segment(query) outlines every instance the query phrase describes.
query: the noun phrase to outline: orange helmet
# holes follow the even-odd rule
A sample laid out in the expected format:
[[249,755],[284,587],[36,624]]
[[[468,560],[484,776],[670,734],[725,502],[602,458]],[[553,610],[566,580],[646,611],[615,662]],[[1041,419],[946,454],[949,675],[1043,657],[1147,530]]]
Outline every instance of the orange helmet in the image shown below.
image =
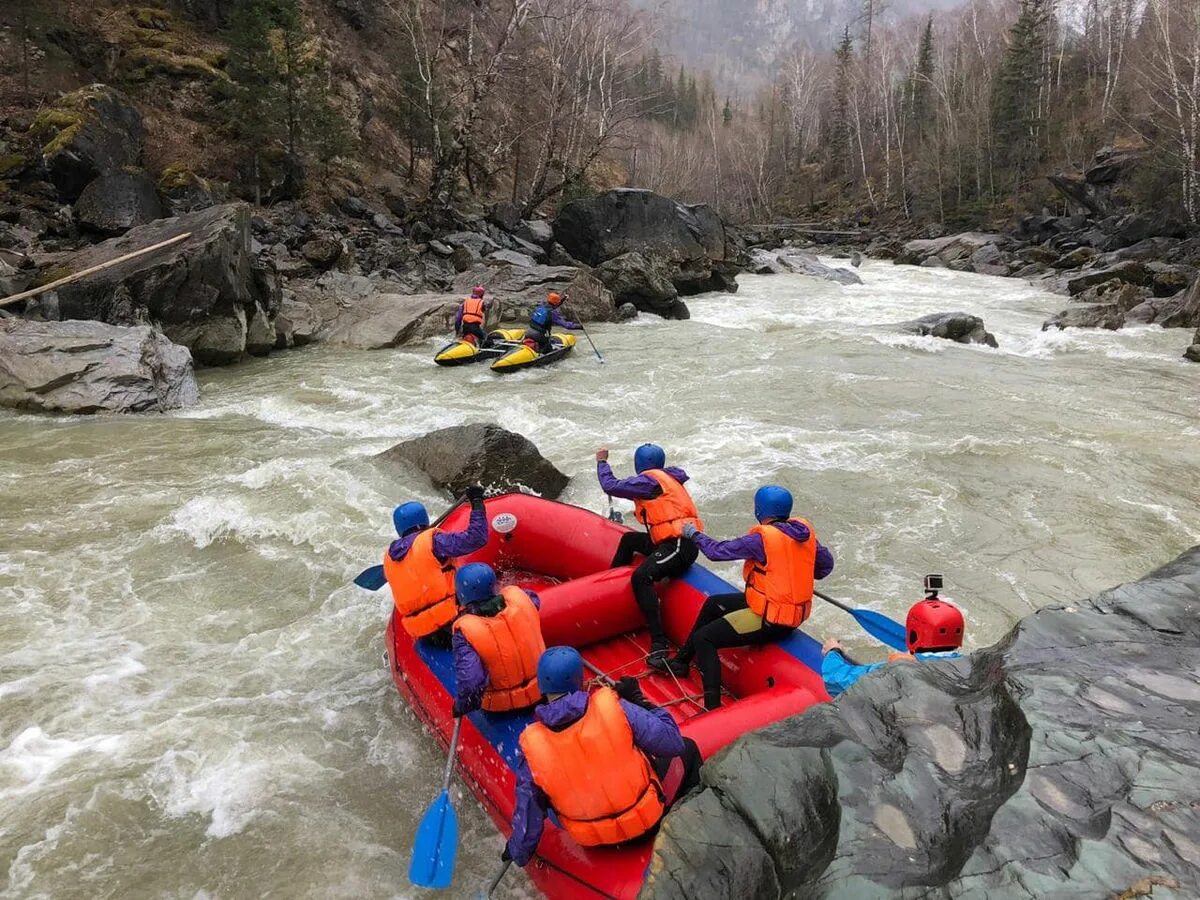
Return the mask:
[[910,607],[906,621],[907,643],[909,652],[934,652],[958,649],[963,644],[964,620],[962,613],[955,607],[941,599],[925,599]]
[[551,306],[556,307],[562,303],[562,299],[561,295],[555,292],[550,292],[547,297],[547,301]]

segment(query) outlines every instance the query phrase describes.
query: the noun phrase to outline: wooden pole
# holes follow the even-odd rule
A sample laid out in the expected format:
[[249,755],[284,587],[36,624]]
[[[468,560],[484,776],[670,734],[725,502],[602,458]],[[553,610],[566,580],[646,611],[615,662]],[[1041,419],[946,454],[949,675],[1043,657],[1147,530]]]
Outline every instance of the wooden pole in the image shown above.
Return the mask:
[[10,296],[0,301],[0,308],[56,289],[67,284],[77,281],[87,276],[133,259],[140,257],[183,241],[190,237],[192,233],[187,232],[148,247],[96,265],[56,280],[45,285]]

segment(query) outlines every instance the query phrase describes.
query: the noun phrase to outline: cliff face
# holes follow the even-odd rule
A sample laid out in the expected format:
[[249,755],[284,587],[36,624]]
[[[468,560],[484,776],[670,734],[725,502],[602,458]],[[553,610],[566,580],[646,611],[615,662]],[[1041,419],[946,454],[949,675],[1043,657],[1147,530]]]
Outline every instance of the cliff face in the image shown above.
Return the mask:
[[707,763],[703,789],[669,815],[658,837],[644,898],[825,896],[866,897],[923,896],[1024,897],[1143,895],[1160,885],[1168,896],[1196,896],[1200,883],[1200,546],[1159,570],[1078,604],[1040,610],[1026,617],[999,644],[953,663],[890,666],[860,681],[837,701],[748,736]]

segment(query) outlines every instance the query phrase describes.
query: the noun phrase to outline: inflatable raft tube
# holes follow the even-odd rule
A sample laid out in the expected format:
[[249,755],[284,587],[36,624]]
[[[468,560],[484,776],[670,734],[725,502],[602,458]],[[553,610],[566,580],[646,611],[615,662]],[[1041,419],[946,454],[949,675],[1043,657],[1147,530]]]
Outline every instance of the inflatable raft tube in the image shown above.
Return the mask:
[[551,336],[553,350],[540,355],[532,348],[522,344],[510,350],[507,354],[493,362],[490,367],[493,372],[504,374],[524,369],[548,365],[558,361],[571,353],[575,347],[576,339],[574,335],[555,333]]
[[517,347],[524,336],[524,329],[497,329],[489,332],[482,347],[462,339],[457,340],[443,346],[434,356],[435,363],[441,366],[457,366],[471,364],[476,362],[497,360]]
[[[576,645],[587,660],[614,678],[635,675],[649,700],[669,710],[685,735],[695,740],[706,758],[747,731],[795,714],[829,698],[820,677],[820,645],[800,630],[779,644],[721,651],[725,706],[704,714],[698,674],[680,680],[645,667],[649,639],[630,587],[631,568],[607,569],[620,537],[629,530],[585,509],[522,494],[510,494],[485,501],[491,527],[488,545],[464,561],[485,561],[498,569],[502,582],[537,589],[542,600],[541,623],[547,645]],[[619,847],[585,849],[576,844],[550,821],[526,873],[541,892],[550,898],[634,898],[643,884],[653,842],[651,837]],[[491,714],[478,711],[463,720],[457,764],[466,784],[506,837],[514,803],[514,761],[520,733],[531,720],[529,712]],[[396,686],[442,747],[447,747],[453,724],[451,713],[454,679],[451,653],[410,639],[393,614],[386,636],[389,669]],[[701,566],[694,566],[682,577],[660,588],[666,631],[676,645],[683,640],[706,597],[735,588]],[[444,527],[453,530],[465,527],[469,510],[462,505],[447,518]]]

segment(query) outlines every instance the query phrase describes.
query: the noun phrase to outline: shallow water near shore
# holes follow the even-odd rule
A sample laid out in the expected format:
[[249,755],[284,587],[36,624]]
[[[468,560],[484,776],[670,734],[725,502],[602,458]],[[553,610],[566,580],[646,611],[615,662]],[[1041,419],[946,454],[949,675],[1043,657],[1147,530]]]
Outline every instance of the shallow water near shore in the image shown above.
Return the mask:
[[[619,474],[628,472],[633,446],[656,439],[688,473],[710,535],[734,537],[747,527],[753,489],[765,480],[787,484],[839,561],[825,591],[902,618],[926,572],[945,572],[948,594],[967,609],[970,647],[986,646],[1032,608],[1073,600],[1144,573],[1200,540],[1195,484],[1200,464],[1200,367],[1181,361],[1185,331],[1040,332],[1040,323],[1066,302],[1015,280],[867,262],[862,285],[845,288],[797,276],[743,277],[739,294],[691,298],[692,320],[676,324],[653,318],[589,329],[609,363],[599,366],[585,340],[563,364],[499,379],[482,368],[441,370],[430,359],[439,342],[399,352],[355,353],[316,347],[201,375],[202,405],[170,416],[74,419],[0,414],[0,895],[16,898],[152,897],[195,898],[417,896],[405,877],[414,827],[436,791],[443,759],[398,697],[381,662],[388,593],[368,594],[348,584],[387,544],[392,505],[415,496],[437,513],[449,502],[417,474],[378,469],[368,458],[396,442],[447,425],[493,419],[527,436],[573,480],[563,499],[601,511],[591,455],[606,444]],[[462,829],[455,897],[473,896],[494,872],[503,843],[472,798],[458,802]],[[955,308],[982,315],[1001,345],[997,350],[898,334],[888,323]],[[874,653],[848,616],[819,603],[807,630]],[[528,881],[511,871],[504,896],[532,896]]]

